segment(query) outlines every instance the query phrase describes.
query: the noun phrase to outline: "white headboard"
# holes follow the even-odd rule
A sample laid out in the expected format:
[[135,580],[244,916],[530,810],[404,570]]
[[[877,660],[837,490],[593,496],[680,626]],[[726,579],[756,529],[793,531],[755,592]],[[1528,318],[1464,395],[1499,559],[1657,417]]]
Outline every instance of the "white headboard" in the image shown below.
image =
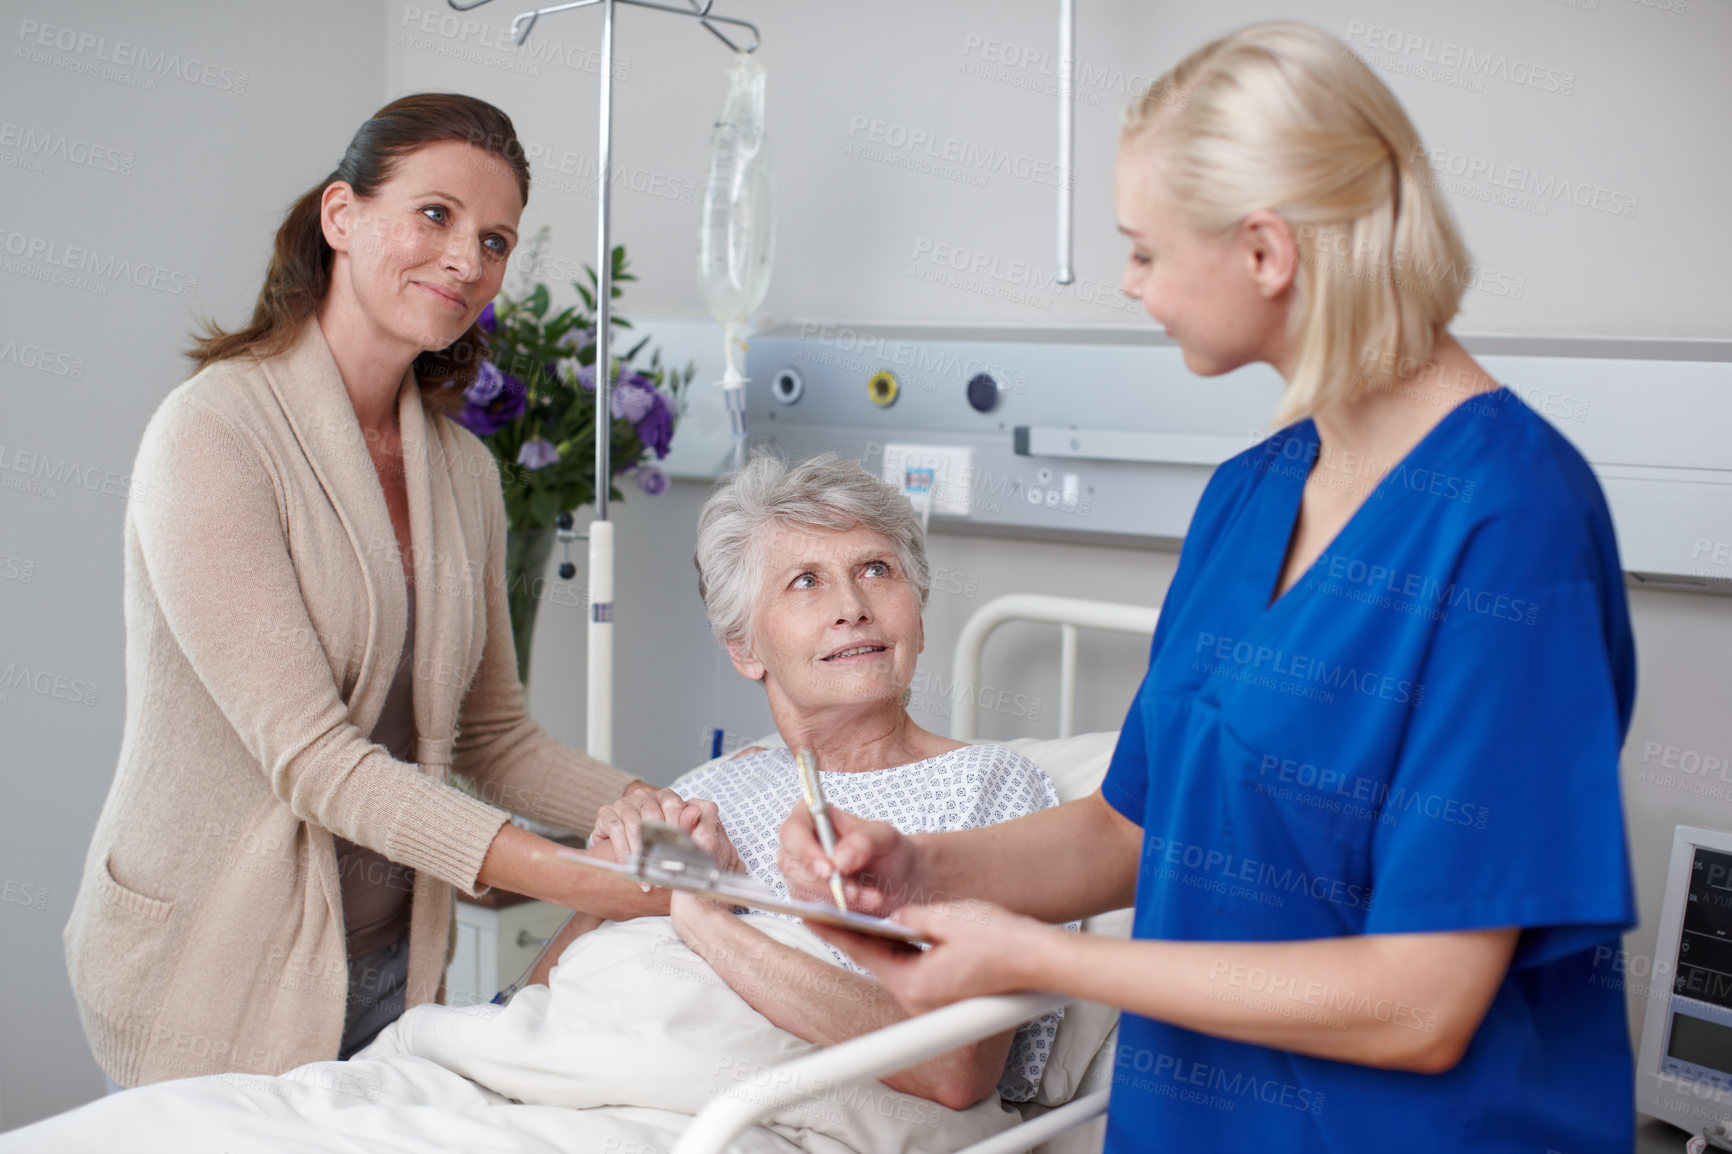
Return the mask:
[[951,737],[961,740],[975,739],[978,704],[972,687],[979,684],[980,657],[987,639],[998,626],[1011,621],[1033,621],[1060,625],[1060,738],[1073,736],[1075,719],[1076,641],[1079,627],[1153,636],[1158,618],[1159,608],[1037,594],[1010,594],[987,602],[968,619],[959,635],[953,659],[953,685],[965,688],[954,715]]

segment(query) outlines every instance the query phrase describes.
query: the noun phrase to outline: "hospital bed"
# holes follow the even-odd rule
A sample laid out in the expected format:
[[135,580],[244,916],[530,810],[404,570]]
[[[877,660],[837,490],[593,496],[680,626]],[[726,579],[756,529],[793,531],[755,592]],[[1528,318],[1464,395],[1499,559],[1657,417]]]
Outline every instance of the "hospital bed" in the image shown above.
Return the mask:
[[[1117,1028],[1116,1009],[1042,993],[974,998],[806,1055],[771,1071],[755,1095],[717,1096],[698,1114],[674,1148],[674,1154],[722,1154],[736,1137],[774,1109],[817,1087],[842,1085],[879,1077],[1067,1006],[1035,1101],[1019,1105],[1023,1123],[969,1148],[961,1154],[1094,1154],[1102,1145]],[[1032,594],[1000,596],[980,608],[963,627],[953,659],[953,685],[978,685],[981,654],[994,629],[1012,620],[1058,624],[1060,631],[1060,685],[1059,738],[1051,740],[1021,738],[1004,743],[1036,762],[1050,775],[1062,802],[1085,796],[1096,788],[1105,773],[1118,734],[1109,732],[1074,735],[1078,632],[1084,628],[1153,635],[1159,610],[1147,607]],[[1122,937],[1129,935],[1131,910],[1111,911],[1083,921],[1083,932]],[[952,736],[962,741],[976,738],[975,709],[960,708],[953,722]],[[774,736],[757,744],[781,744]]]
[[[276,1077],[238,1073],[170,1080],[104,1098],[0,1137],[6,1154],[101,1154],[123,1147],[138,1154],[212,1154],[243,1147],[327,1152],[369,1147],[388,1134],[390,1148],[416,1154],[485,1149],[511,1154],[590,1150],[789,1154],[796,1149],[951,1149],[993,1154],[1037,1148],[1047,1154],[1095,1154],[1103,1134],[1117,1014],[1106,1006],[1072,1001],[1059,1026],[1034,1101],[1016,1106],[1022,1120],[1009,1125],[993,1099],[970,1110],[917,1113],[923,1104],[874,1079],[1050,1012],[1068,1000],[1041,993],[970,1000],[828,1048],[789,1047],[787,1037],[712,976],[663,919],[638,919],[582,941],[564,956],[554,980],[571,971],[556,1009],[551,992],[536,986],[504,1005],[406,1013],[351,1062],[313,1061]],[[981,648],[996,625],[1012,620],[1048,621],[1061,627],[1061,737],[1008,742],[1048,772],[1062,800],[1087,795],[1104,775],[1117,735],[1111,732],[1073,735],[1077,629],[1096,628],[1147,634],[1155,627],[1153,609],[1020,595],[990,602],[965,627],[954,662],[957,684],[976,685]],[[1084,921],[1088,932],[1126,936],[1130,911],[1121,909]],[[799,949],[808,936],[792,924],[770,920],[759,929]],[[954,720],[954,735],[971,739],[975,718],[966,709]]]

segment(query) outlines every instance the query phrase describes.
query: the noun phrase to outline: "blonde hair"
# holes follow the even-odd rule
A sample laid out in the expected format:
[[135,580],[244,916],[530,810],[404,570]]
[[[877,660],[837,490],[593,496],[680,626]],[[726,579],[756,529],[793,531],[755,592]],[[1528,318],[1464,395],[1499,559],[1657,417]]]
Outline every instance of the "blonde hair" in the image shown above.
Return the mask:
[[1300,251],[1289,330],[1295,352],[1288,384],[1273,420],[1277,428],[1298,420],[1332,401],[1355,398],[1400,368],[1404,376],[1429,360],[1437,337],[1458,311],[1471,260],[1434,180],[1417,133],[1392,93],[1341,41],[1306,23],[1281,21],[1249,25],[1197,49],[1152,84],[1123,112],[1120,145],[1138,144],[1148,151],[1181,223],[1204,236],[1224,236],[1253,211],[1271,209],[1292,225]]

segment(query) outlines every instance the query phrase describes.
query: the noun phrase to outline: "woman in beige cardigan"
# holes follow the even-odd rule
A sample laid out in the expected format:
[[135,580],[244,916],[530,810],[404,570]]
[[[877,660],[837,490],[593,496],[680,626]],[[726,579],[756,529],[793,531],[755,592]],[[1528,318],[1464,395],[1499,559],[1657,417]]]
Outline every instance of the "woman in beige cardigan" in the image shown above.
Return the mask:
[[[508,117],[487,103],[454,94],[419,94],[389,104],[359,129],[336,172],[297,201],[282,226],[251,324],[233,333],[212,326],[191,352],[199,371],[166,397],[144,431],[125,517],[126,712],[123,746],[63,939],[83,1027],[112,1088],[226,1070],[272,1073],[354,1052],[406,1007],[440,999],[454,913],[452,886],[475,896],[493,885],[614,918],[667,910],[665,893],[548,870],[537,854],[548,847],[489,802],[554,826],[587,833],[600,806],[618,799],[691,826],[698,811],[552,739],[525,714],[502,579],[506,528],[499,471],[488,448],[441,411],[459,399],[485,351],[475,321],[499,290],[528,191],[529,169]],[[473,781],[478,797],[447,783],[454,772]]]

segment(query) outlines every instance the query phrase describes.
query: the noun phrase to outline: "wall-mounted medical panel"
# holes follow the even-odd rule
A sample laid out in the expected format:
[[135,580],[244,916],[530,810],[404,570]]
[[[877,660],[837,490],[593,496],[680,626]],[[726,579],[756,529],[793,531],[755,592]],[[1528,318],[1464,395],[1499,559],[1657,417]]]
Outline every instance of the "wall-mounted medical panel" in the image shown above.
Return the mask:
[[[1177,347],[1157,334],[1119,330],[1011,330],[803,323],[774,328],[753,338],[748,357],[748,425],[754,442],[774,444],[793,458],[833,450],[901,483],[937,530],[1066,537],[1146,546],[1180,541],[1212,469],[1263,437],[1283,384],[1277,374],[1260,364],[1210,379],[1189,372]],[[1556,425],[1594,465],[1611,504],[1626,570],[1639,579],[1681,588],[1732,593],[1732,343],[1488,338],[1462,340],[1490,372]]]

